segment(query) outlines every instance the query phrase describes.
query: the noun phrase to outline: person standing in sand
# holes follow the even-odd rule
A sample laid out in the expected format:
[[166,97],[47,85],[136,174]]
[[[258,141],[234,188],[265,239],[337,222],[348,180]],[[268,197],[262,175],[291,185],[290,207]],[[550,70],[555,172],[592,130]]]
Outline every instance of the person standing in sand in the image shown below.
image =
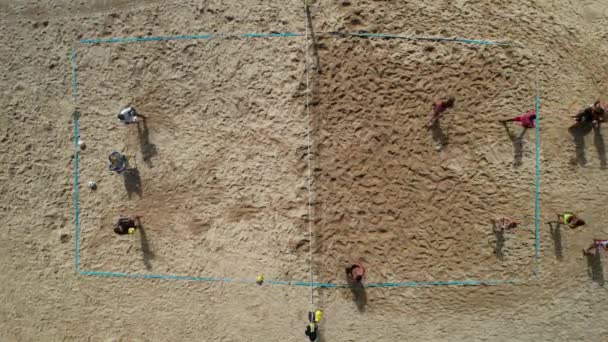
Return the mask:
[[595,103],[590,106],[592,111],[592,124],[595,125],[599,125],[600,123],[605,121],[605,117],[606,109],[605,104],[602,100],[597,100]]
[[126,170],[127,170],[128,166],[128,161],[126,156],[116,151],[114,151],[108,156],[109,164],[109,170],[116,172],[118,174],[120,174]]
[[142,116],[138,114],[136,110],[132,107],[131,106],[127,106],[127,107],[121,110],[117,117],[119,117],[118,118],[122,124],[126,124],[137,123],[140,119]]
[[440,99],[436,99],[432,105],[432,110],[429,114],[429,120],[427,124],[427,129],[431,128],[444,116],[446,111],[454,106],[455,98],[450,96],[445,98]]
[[517,227],[518,223],[512,219],[508,217],[504,216],[506,217],[495,218],[497,219],[492,219],[492,222],[494,226],[494,231],[500,231],[498,232],[509,231]]
[[114,228],[114,232],[119,235],[131,234],[135,234],[134,233],[137,227],[136,221],[139,221],[140,216],[135,216],[134,218],[121,215],[120,215],[116,224]]
[[586,255],[592,255],[591,251],[595,251],[595,253],[599,253],[600,248],[602,248],[606,251],[608,251],[608,240],[594,239],[593,243],[592,243],[588,249],[584,250],[583,249],[583,254]]
[[515,122],[519,123],[522,127],[527,128],[535,128],[536,112],[533,108],[532,110],[517,116],[513,118],[504,120],[500,120],[501,123],[505,124],[509,122]]
[[597,100],[594,104],[590,105],[584,109],[574,116],[575,122],[571,127],[575,127],[589,123],[596,126],[600,123],[605,121],[605,109],[600,100]]
[[567,225],[572,229],[585,225],[585,221],[578,217],[575,213],[566,212],[562,214],[556,214],[557,216],[557,221],[555,222],[562,224]]
[[317,341],[319,333],[319,329],[316,323],[312,322],[310,322],[307,327],[305,331],[306,336],[308,336],[309,340],[312,342],[313,342]]
[[356,285],[360,285],[362,283],[364,275],[365,275],[365,270],[363,266],[359,263],[353,263],[350,267],[346,268],[346,272],[347,276],[349,282]]

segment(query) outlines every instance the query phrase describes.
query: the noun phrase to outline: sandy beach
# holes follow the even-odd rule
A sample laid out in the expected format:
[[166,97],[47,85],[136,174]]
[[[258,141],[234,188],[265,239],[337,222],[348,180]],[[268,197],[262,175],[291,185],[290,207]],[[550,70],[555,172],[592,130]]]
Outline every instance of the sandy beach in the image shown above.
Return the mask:
[[[608,2],[602,0],[567,3],[545,0],[511,3],[499,1],[312,1],[307,18],[302,1],[244,3],[232,0],[190,1],[0,1],[0,84],[2,111],[0,118],[0,214],[5,226],[0,231],[0,341],[304,341],[309,307],[323,310],[320,341],[604,341],[608,332],[607,253],[582,254],[595,238],[608,239],[606,200],[608,167],[605,145],[606,125],[569,130],[574,115],[597,99],[608,101]],[[434,127],[426,129],[433,100],[452,95],[456,103]],[[345,267],[358,260],[367,268],[363,288],[346,288]],[[539,130],[498,122],[534,109],[539,104]],[[141,224],[133,235],[115,235],[113,228],[119,215],[139,215]],[[108,155],[115,150],[126,156],[132,169],[120,175],[108,170]],[[577,229],[549,222],[566,210],[579,214],[587,224]],[[115,115],[129,104],[144,118],[134,125],[121,125]],[[492,220],[506,215],[520,223],[512,232],[494,232]],[[75,132],[87,147],[75,153]],[[267,282],[260,287],[253,282],[262,273]]]

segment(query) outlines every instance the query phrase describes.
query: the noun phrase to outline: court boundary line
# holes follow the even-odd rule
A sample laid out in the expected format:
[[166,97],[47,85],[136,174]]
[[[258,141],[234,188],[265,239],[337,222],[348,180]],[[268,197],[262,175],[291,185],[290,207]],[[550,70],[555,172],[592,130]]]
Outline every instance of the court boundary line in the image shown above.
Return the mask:
[[78,152],[79,148],[78,144],[79,130],[79,120],[77,110],[77,78],[76,51],[73,45],[71,52],[72,79],[73,95],[73,112],[72,112],[74,128],[74,158],[73,156],[74,164],[73,196],[74,204],[74,226],[75,252],[75,260],[74,260],[76,272],[79,272],[79,192],[79,158]]
[[[235,283],[252,284],[256,284],[256,279],[241,279],[222,277],[203,277],[172,275],[150,274],[96,271],[79,271],[78,274],[86,276],[107,277],[132,278],[166,280],[174,280],[204,282]],[[448,280],[446,281],[425,281],[391,282],[369,283],[362,285],[368,288],[405,287],[462,286],[488,286],[515,285],[524,284],[524,282],[517,280]],[[344,283],[319,283],[307,281],[294,281],[265,279],[263,284],[274,285],[284,285],[302,287],[325,288],[348,288],[360,286]]]
[[[79,120],[77,110],[77,67],[75,46],[73,46],[71,55],[73,92],[74,148],[74,189],[73,194],[74,198],[75,252],[75,269],[77,274],[87,276],[134,278],[195,281],[222,282],[256,283],[256,280],[249,280],[213,277],[202,277],[171,275],[127,273],[95,271],[81,271],[79,265],[79,223],[78,190],[79,185],[78,172],[78,150]],[[118,43],[204,39],[233,38],[263,38],[296,37],[305,36],[301,33],[244,33],[240,34],[212,35],[190,35],[143,37],[110,38],[106,39],[82,39],[77,42],[83,44]],[[418,41],[447,42],[493,46],[524,46],[510,42],[497,42],[459,38],[410,36],[374,33],[355,33],[326,32],[318,34],[329,36],[371,38],[411,40]],[[363,286],[370,288],[395,287],[461,286],[494,286],[523,284],[518,280],[448,280],[446,281],[431,281],[389,282],[368,283]],[[297,281],[271,280],[265,280],[264,284],[279,285],[304,286],[326,288],[338,288],[351,287],[354,285],[346,284],[320,283]],[[536,220],[535,255],[538,260],[538,203],[535,204],[536,210],[535,214]],[[537,149],[536,154],[537,163],[536,202],[538,202],[538,123],[536,130]],[[536,100],[538,109],[538,91],[537,89]]]
[[[217,39],[240,38],[270,38],[293,37],[300,37],[305,36],[305,33],[293,33],[287,32],[283,33],[275,32],[269,33],[242,33],[220,34],[206,34],[163,36],[132,37],[94,38],[78,40],[78,43],[85,44],[116,43],[148,42],[153,41],[195,40],[200,39]],[[320,36],[351,37],[370,38],[393,39],[416,41],[449,42],[490,46],[500,46],[505,47],[510,46],[523,47],[523,45],[509,41],[495,41],[454,37],[428,36],[416,36],[393,34],[378,33],[358,32],[344,32],[335,31],[331,32],[321,32],[316,34]]]
[[540,181],[540,143],[539,124],[540,114],[539,110],[540,100],[540,92],[538,76],[535,81],[535,112],[536,116],[535,121],[535,245],[534,256],[535,260],[533,273],[537,278],[539,275],[539,245],[540,241],[539,230],[539,223],[540,205],[539,201]]

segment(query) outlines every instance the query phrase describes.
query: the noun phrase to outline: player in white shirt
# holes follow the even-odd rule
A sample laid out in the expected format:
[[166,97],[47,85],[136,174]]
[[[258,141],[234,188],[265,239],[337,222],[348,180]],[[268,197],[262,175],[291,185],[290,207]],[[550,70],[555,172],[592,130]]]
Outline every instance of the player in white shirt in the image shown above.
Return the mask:
[[118,113],[118,118],[122,124],[128,124],[135,123],[140,120],[141,117],[136,111],[133,107],[129,106],[121,110],[119,114]]

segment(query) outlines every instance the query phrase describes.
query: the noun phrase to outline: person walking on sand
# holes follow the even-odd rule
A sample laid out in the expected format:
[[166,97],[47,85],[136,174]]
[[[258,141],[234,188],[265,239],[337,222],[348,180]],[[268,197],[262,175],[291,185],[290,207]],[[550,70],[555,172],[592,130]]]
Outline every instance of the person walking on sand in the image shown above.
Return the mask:
[[121,215],[120,215],[116,224],[114,228],[114,232],[119,235],[131,234],[135,234],[134,233],[137,227],[136,221],[139,221],[139,216],[135,216],[134,218]]
[[432,110],[429,114],[429,120],[427,124],[427,129],[431,128],[444,116],[446,111],[454,106],[455,101],[454,97],[449,96],[445,98],[435,100],[432,105]]
[[579,228],[577,227],[585,225],[585,221],[578,217],[575,213],[566,212],[562,214],[556,214],[557,216],[557,222],[561,224],[568,225],[572,229]]
[[500,120],[501,123],[505,124],[509,122],[515,122],[519,123],[522,127],[526,128],[534,128],[535,126],[536,112],[533,108],[532,110],[517,116],[513,118],[504,120]]
[[585,250],[583,250],[583,254],[588,255],[592,255],[591,251],[595,251],[596,254],[598,252],[600,248],[602,248],[606,251],[608,251],[608,240],[594,239],[593,243],[590,246],[590,247]]
[[349,282],[356,285],[360,285],[362,283],[364,275],[365,275],[365,270],[363,266],[359,263],[353,263],[350,267],[346,268],[346,272]]

